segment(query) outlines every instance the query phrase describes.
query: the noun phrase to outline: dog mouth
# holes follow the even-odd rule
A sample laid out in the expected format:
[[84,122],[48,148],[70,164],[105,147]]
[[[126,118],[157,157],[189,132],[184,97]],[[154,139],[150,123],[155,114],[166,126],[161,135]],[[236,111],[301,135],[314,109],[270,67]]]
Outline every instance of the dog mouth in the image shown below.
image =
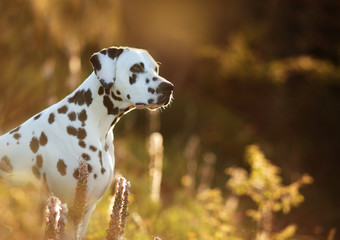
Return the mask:
[[172,96],[172,92],[168,95],[163,95],[159,96],[156,103],[149,104],[145,103],[136,103],[135,106],[138,109],[142,109],[147,108],[151,110],[155,110],[159,108],[163,107],[169,104],[173,97]]

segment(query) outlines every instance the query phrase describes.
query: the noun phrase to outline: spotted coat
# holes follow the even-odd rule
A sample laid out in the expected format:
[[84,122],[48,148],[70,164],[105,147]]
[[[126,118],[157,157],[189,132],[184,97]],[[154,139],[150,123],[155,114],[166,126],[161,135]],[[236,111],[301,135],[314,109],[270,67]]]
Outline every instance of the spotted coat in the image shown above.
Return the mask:
[[57,103],[44,110],[17,127],[0,137],[0,176],[14,178],[23,182],[34,181],[43,185],[46,190],[52,192],[62,200],[70,205],[73,205],[76,185],[79,174],[79,160],[84,160],[88,165],[89,176],[88,181],[87,212],[84,217],[83,231],[81,235],[85,234],[88,221],[97,201],[101,198],[112,182],[114,166],[113,127],[124,114],[136,108],[143,108],[156,109],[169,103],[172,97],[173,85],[158,75],[158,65],[145,50],[130,48],[121,48],[111,47],[94,54],[90,59],[94,71],[76,90]]

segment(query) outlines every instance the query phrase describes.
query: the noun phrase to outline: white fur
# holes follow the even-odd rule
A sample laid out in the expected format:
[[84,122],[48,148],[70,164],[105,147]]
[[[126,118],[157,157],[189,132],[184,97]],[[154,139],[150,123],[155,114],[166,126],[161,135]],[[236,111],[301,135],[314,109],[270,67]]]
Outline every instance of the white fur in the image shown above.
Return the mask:
[[[75,91],[57,103],[24,122],[17,131],[8,132],[0,137],[0,175],[26,182],[33,180],[44,185],[62,201],[72,207],[77,181],[73,174],[79,165],[79,160],[83,159],[84,153],[91,158],[86,161],[92,167],[88,180],[87,212],[83,220],[83,230],[81,236],[84,236],[90,216],[97,202],[104,194],[112,182],[114,168],[113,127],[122,115],[136,107],[141,108],[146,107],[154,109],[162,106],[168,103],[172,96],[172,90],[163,92],[159,88],[161,83],[171,84],[157,74],[158,65],[145,50],[129,48],[109,48],[94,55],[99,61],[101,69],[92,73]],[[145,71],[136,74],[136,81],[133,85],[128,80],[134,73],[130,71],[132,65],[143,62]],[[104,96],[113,103],[114,113],[109,114],[110,109],[104,104]],[[112,58],[107,55],[109,50],[116,51],[117,49],[122,52],[116,58]],[[74,95],[81,92],[88,97],[85,103],[81,104],[81,95],[78,100]],[[114,85],[106,92],[99,79]],[[167,97],[167,101],[157,102],[163,96]],[[113,98],[112,91],[114,95],[122,100],[118,101]],[[69,133],[76,129],[76,136]],[[156,92],[151,93],[149,88],[153,88]],[[80,113],[86,111],[86,117]],[[99,150],[102,156],[100,163]],[[91,99],[87,96],[91,93]],[[70,99],[76,100],[70,103]],[[55,115],[52,123],[52,115]],[[64,165],[58,161],[64,161]],[[149,104],[149,100],[154,102]],[[82,135],[86,131],[86,136]]]

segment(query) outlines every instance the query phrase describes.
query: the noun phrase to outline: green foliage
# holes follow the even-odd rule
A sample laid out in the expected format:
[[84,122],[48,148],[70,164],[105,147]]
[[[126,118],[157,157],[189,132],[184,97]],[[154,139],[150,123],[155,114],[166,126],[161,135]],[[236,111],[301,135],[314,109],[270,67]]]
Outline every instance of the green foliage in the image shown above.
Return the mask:
[[[280,170],[277,166],[273,165],[263,154],[257,145],[250,145],[246,151],[246,159],[251,168],[249,174],[245,169],[232,167],[227,169],[226,173],[231,176],[226,185],[238,195],[248,195],[256,204],[258,209],[248,209],[246,213],[257,222],[258,230],[256,239],[269,239],[272,229],[272,218],[273,212],[281,211],[284,213],[288,213],[291,209],[291,207],[297,207],[304,199],[303,195],[298,191],[304,184],[311,184],[313,180],[308,174],[304,174],[300,179],[288,185],[282,185],[282,178],[278,175]],[[292,225],[278,233],[273,239],[285,239],[294,235],[296,227]]]
[[[220,190],[218,189],[208,189],[197,195],[197,200],[202,206],[204,210],[204,214],[202,219],[205,225],[209,226],[209,228],[199,234],[202,237],[198,239],[226,239],[227,236],[231,240],[235,240],[242,239],[237,234],[237,227],[235,219],[235,204],[230,204],[224,199]],[[230,196],[229,201],[238,201]]]
[[[234,240],[245,239],[250,233],[250,231],[243,231],[245,225],[237,217],[240,199],[237,196],[231,195],[226,199],[220,189],[208,189],[200,193],[194,198],[189,194],[183,191],[177,192],[176,196],[171,205],[165,206],[153,206],[150,200],[138,194],[132,196],[130,211],[130,218],[127,224],[126,231],[126,239],[145,239],[150,238],[150,235],[158,235],[165,239],[179,239],[200,240],[227,239]],[[289,185],[283,185],[282,179],[279,175],[280,169],[265,158],[263,154],[255,144],[247,148],[246,153],[246,158],[251,167],[250,173],[241,168],[230,168],[225,171],[231,176],[227,183],[227,188],[235,192],[236,195],[244,195],[248,196],[256,203],[257,209],[243,209],[249,217],[255,220],[258,229],[256,239],[264,239],[279,240],[288,239],[295,235],[297,226],[292,224],[278,232],[272,232],[273,213],[280,211],[288,213],[293,206],[296,207],[303,201],[303,197],[299,190],[301,186],[312,183],[312,178],[305,174],[297,181]],[[106,205],[104,200],[99,206],[101,210],[95,214],[103,214],[99,222],[104,221],[107,208],[102,206]],[[91,221],[90,228],[94,225],[98,225],[98,218],[97,221]]]

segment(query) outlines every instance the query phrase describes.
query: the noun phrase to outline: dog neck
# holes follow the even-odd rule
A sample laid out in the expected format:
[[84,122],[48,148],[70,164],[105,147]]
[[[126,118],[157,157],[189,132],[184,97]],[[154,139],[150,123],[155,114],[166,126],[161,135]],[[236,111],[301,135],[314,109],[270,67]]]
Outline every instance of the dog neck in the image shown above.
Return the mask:
[[131,105],[120,97],[115,90],[114,85],[109,89],[105,89],[101,84],[94,72],[68,97],[67,96],[68,102],[72,102],[79,105],[87,105],[88,108],[87,115],[86,125],[89,125],[89,131],[94,131],[100,134],[100,139],[102,140],[106,139],[106,137],[109,131],[112,131],[115,125],[124,114],[130,111],[136,107]]

